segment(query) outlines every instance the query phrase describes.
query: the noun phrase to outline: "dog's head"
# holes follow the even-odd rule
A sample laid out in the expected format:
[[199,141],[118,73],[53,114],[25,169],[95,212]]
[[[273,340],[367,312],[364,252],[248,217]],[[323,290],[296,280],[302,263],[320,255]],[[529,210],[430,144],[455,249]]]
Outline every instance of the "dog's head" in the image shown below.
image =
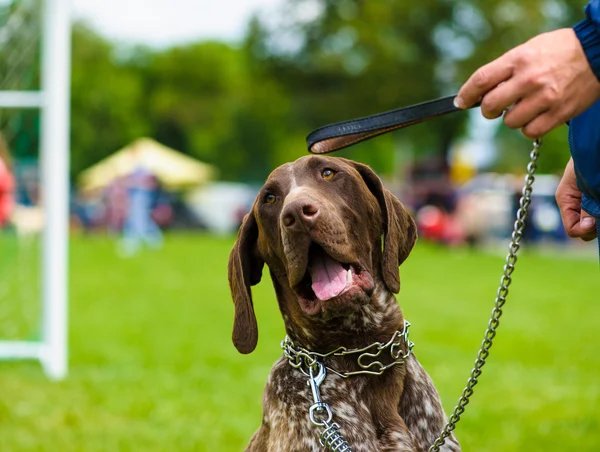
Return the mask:
[[248,353],[255,349],[258,336],[257,324],[252,301],[251,286],[260,282],[264,263],[269,267],[279,298],[282,293],[294,294],[286,302],[290,306],[280,306],[288,315],[323,321],[355,312],[369,302],[376,284],[381,282],[390,292],[399,293],[400,285],[398,266],[406,259],[416,241],[416,228],[414,222],[397,198],[384,188],[379,178],[368,166],[345,159],[317,156],[307,156],[275,169],[270,175],[257,197],[250,213],[245,217],[229,259],[228,271],[230,287],[235,306],[233,341],[239,352]]

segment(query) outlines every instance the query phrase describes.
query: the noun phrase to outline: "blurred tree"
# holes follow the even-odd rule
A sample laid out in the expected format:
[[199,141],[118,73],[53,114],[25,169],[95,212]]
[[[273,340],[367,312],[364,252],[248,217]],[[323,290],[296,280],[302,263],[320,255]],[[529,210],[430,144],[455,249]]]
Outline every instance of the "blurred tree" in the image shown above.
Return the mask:
[[76,174],[87,167],[114,152],[140,136],[153,133],[146,114],[143,109],[144,87],[137,71],[129,65],[117,60],[114,45],[101,37],[84,24],[76,23],[73,28],[72,56],[73,64],[72,68],[71,107],[71,147],[72,151],[71,166],[72,174]]
[[140,67],[145,83],[145,110],[151,119],[152,127],[158,140],[189,153],[220,168],[223,177],[250,180],[259,180],[265,177],[271,166],[272,157],[279,146],[280,131],[279,122],[287,115],[285,96],[279,91],[275,82],[271,80],[255,80],[249,69],[243,51],[219,42],[205,42],[171,49],[154,55],[150,62]]
[[83,24],[76,24],[73,31],[72,124],[72,170],[74,174],[108,155],[142,135],[149,135],[169,146],[218,166],[223,178],[256,181],[264,179],[277,160],[278,150],[285,146],[284,123],[288,114],[286,97],[274,80],[262,79],[251,71],[243,50],[218,42],[204,42],[162,50],[117,47],[98,35]]

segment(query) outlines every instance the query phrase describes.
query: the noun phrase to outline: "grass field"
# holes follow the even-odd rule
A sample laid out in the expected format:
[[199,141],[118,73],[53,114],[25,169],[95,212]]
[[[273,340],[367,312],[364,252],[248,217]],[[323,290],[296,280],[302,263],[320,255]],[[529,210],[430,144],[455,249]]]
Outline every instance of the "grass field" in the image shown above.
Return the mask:
[[[226,259],[234,239],[179,235],[168,237],[163,251],[146,251],[131,259],[118,259],[113,242],[104,237],[73,238],[71,253],[70,376],[63,382],[48,382],[36,363],[0,363],[0,452],[37,451],[62,452],[83,451],[240,451],[259,424],[261,392],[271,365],[279,355],[283,329],[268,276],[254,291],[260,332],[258,349],[250,356],[239,356],[230,342],[233,309],[226,281]],[[481,381],[457,431],[465,451],[600,451],[600,277],[594,260],[580,261],[561,256],[549,257],[526,251],[520,259],[499,334]],[[503,256],[462,250],[445,250],[420,243],[401,270],[402,288],[399,300],[410,323],[416,354],[435,381],[448,411],[452,409],[463,387],[474,360],[491,309],[503,262]],[[9,236],[0,237],[0,280],[4,285],[0,295],[0,313],[13,313],[15,320],[0,319],[0,336],[31,337],[36,331],[32,309],[7,309],[10,303],[30,303],[38,295],[36,263],[12,255],[18,250]]]

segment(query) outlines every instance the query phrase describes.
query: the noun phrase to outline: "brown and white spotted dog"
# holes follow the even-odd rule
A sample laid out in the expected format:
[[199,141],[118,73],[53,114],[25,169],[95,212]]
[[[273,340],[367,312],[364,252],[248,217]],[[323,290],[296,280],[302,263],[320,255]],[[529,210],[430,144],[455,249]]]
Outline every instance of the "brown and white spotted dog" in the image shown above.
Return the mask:
[[[368,166],[341,158],[307,156],[273,170],[259,193],[249,214],[245,217],[229,261],[229,282],[235,306],[233,341],[240,353],[251,353],[257,344],[258,334],[250,287],[259,283],[264,263],[268,266],[287,333],[293,342],[315,352],[326,353],[339,347],[360,348],[376,342],[385,343],[404,326],[403,316],[394,296],[400,289],[399,266],[408,256],[416,240],[415,224],[400,202],[382,184],[379,178]],[[414,356],[410,355],[404,364],[389,368],[381,375],[358,375],[343,379],[330,371],[320,388],[322,400],[329,404],[342,434],[354,452],[427,451],[443,428],[446,418],[437,392],[430,378]],[[269,376],[263,398],[263,422],[245,450],[255,452],[290,452],[323,451],[319,438],[320,428],[310,422],[308,412],[313,400],[306,376],[291,366],[283,356],[275,364]],[[325,363],[328,367],[345,371],[359,370],[356,358],[333,356]],[[452,435],[441,449],[446,452],[461,450],[458,443]]]

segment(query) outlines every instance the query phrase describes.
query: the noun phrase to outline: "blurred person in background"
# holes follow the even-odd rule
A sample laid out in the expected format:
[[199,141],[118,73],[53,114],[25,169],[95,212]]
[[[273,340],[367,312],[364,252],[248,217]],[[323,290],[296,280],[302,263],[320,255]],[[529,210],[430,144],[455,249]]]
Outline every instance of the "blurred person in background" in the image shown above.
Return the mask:
[[571,157],[555,195],[568,236],[590,241],[597,237],[600,221],[600,0],[590,0],[585,9],[586,18],[573,27],[540,34],[477,70],[461,88],[455,100],[456,106],[467,109],[480,100],[482,114],[489,119],[497,118],[504,114],[504,123],[509,127],[515,129],[519,128],[527,138],[538,138],[562,124],[569,121],[569,138]]
[[123,232],[122,251],[125,256],[131,256],[137,252],[142,244],[146,244],[151,248],[159,248],[162,244],[163,237],[160,229],[154,220],[152,214],[156,200],[158,183],[156,176],[148,170],[140,166],[127,176],[127,210]]
[[15,183],[12,171],[12,160],[4,137],[0,133],[0,230],[8,223],[14,204],[14,195]]
[[104,220],[108,233],[115,236],[122,233],[127,215],[128,198],[127,177],[121,177],[116,179],[108,185],[103,194],[104,208]]

